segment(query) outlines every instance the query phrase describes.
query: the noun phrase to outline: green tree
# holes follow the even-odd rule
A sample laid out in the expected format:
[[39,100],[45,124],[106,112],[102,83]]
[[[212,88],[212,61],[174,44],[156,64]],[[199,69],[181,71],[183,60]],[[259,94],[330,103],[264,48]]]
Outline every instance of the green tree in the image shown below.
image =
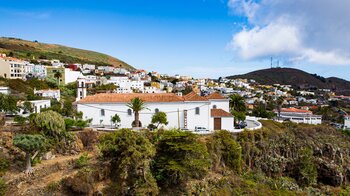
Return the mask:
[[240,121],[244,121],[246,118],[245,112],[240,112],[233,110],[231,110],[231,114],[234,116],[234,120],[236,124],[238,120],[238,122]]
[[23,104],[22,109],[23,109],[25,113],[32,113],[34,109],[32,105],[29,101],[25,101]]
[[60,71],[56,71],[58,72],[55,72],[54,76],[57,80],[58,85],[60,85],[60,80],[62,76],[62,73]]
[[72,101],[71,101],[67,99],[66,99],[63,104],[62,113],[63,116],[69,117],[73,117],[74,115],[74,111],[75,109],[73,108]]
[[126,104],[127,106],[128,107],[133,110],[135,119],[134,121],[135,123],[135,127],[140,127],[139,124],[140,126],[139,117],[139,112],[145,109],[147,109],[143,100],[142,100],[138,97],[134,98],[130,101],[130,102]]
[[315,184],[317,181],[317,169],[314,163],[314,158],[312,149],[308,148],[304,148],[299,151],[300,157],[298,166],[299,170],[298,177],[298,181],[301,186],[309,186]]
[[232,94],[234,95],[230,95],[230,99],[229,104],[230,102],[231,114],[235,117],[234,119],[236,125],[237,121],[244,121],[246,117],[245,114],[247,109],[245,103],[244,98],[238,94]]
[[112,166],[111,171],[116,183],[115,190],[117,195],[158,195],[158,186],[150,170],[150,163],[155,154],[155,149],[152,144],[143,134],[126,129],[121,129],[121,130],[101,136],[99,146],[103,158],[110,161]]
[[44,137],[41,135],[28,135],[22,134],[24,135],[16,135],[13,140],[13,145],[17,147],[26,153],[25,158],[26,156],[26,167],[25,172],[26,174],[30,174],[34,172],[33,171],[31,165],[31,159],[32,154],[43,149],[44,149],[46,143],[45,141],[45,137]]
[[120,123],[121,121],[121,120],[118,114],[115,114],[115,115],[111,117],[111,122],[115,125],[117,124],[115,123]]
[[36,126],[42,131],[44,135],[54,139],[59,142],[65,135],[65,122],[63,117],[58,113],[54,111],[49,110],[47,111],[42,112],[36,116],[34,120]]
[[275,113],[271,112],[266,110],[265,105],[261,103],[257,103],[253,109],[252,111],[252,115],[258,117],[264,118],[268,118],[270,119],[274,117],[275,115]]
[[198,141],[198,136],[188,131],[171,130],[169,131],[165,131],[160,135],[160,139],[157,146],[157,151],[156,156],[154,160],[153,168],[154,174],[159,184],[165,187],[172,187],[181,185],[185,183],[190,179],[200,179],[206,175],[210,166],[210,161],[209,156],[206,145]]
[[13,113],[18,111],[17,102],[17,100],[13,96],[0,93],[0,112],[9,112]]
[[233,171],[237,173],[241,173],[243,161],[242,160],[242,149],[239,143],[238,144],[231,133],[227,131],[221,130],[216,132],[215,133],[210,141],[211,142],[207,142],[208,148],[212,157],[214,166],[214,169],[219,167],[220,164],[223,167],[228,167]]
[[278,97],[276,101],[276,105],[278,114],[278,117],[280,117],[281,110],[284,102],[284,97]]
[[154,124],[157,123],[156,128],[158,128],[160,124],[168,125],[166,124],[168,124],[167,117],[166,113],[162,112],[159,112],[155,113],[152,117],[152,121],[150,121]]
[[234,95],[230,95],[230,106],[231,110],[234,110],[240,112],[246,112],[246,107],[245,102],[243,97],[238,94],[232,94]]

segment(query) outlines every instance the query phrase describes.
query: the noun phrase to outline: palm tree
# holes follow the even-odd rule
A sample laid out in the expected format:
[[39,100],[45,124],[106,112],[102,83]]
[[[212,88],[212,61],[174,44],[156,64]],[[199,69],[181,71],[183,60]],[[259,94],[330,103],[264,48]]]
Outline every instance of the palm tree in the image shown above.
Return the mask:
[[147,109],[143,100],[142,100],[138,97],[134,98],[130,101],[130,102],[126,104],[127,106],[128,107],[133,110],[134,114],[135,114],[135,118],[134,123],[135,121],[135,127],[139,127],[140,122],[139,121],[139,112],[145,109]]
[[60,78],[62,77],[62,73],[59,71],[57,71],[54,75],[55,79],[56,77],[59,85],[60,85]]
[[246,111],[246,107],[245,102],[243,97],[237,94],[232,94],[234,95],[230,95],[230,104],[231,110],[233,110],[239,112],[244,112]]
[[281,109],[284,101],[284,97],[278,97],[276,103],[277,105],[278,117],[280,117]]

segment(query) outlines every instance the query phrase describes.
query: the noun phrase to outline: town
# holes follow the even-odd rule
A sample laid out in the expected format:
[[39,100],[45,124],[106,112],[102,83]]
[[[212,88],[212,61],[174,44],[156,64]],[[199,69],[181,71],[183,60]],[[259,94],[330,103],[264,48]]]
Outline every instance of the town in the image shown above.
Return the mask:
[[[58,111],[67,118],[71,117],[88,122],[84,125],[101,130],[112,130],[118,128],[130,128],[135,127],[134,117],[136,112],[126,105],[135,98],[140,98],[146,106],[139,113],[139,127],[148,128],[155,127],[151,117],[160,112],[166,115],[168,121],[161,123],[164,129],[174,128],[193,131],[197,133],[206,134],[223,129],[233,132],[239,132],[245,129],[252,130],[261,128],[260,119],[271,119],[278,122],[292,122],[318,125],[323,123],[333,126],[338,129],[350,129],[350,118],[347,107],[350,101],[350,96],[336,95],[332,89],[298,89],[289,84],[262,85],[251,79],[229,79],[223,76],[217,79],[201,78],[196,79],[190,76],[186,76],[161,74],[155,71],[135,70],[121,67],[101,66],[90,64],[66,63],[51,59],[41,59],[28,61],[1,54],[0,59],[0,73],[2,84],[0,90],[3,103],[12,97],[16,101],[16,109],[2,109],[6,116],[6,123],[20,123],[32,113],[38,113],[48,110]],[[20,81],[31,83],[32,92],[25,91],[25,96],[18,96],[20,85],[25,85],[17,82]],[[118,117],[118,123],[112,120],[114,116]],[[11,85],[11,81],[17,81],[16,85]],[[62,112],[68,107],[70,111]],[[73,113],[81,115],[64,115]]]

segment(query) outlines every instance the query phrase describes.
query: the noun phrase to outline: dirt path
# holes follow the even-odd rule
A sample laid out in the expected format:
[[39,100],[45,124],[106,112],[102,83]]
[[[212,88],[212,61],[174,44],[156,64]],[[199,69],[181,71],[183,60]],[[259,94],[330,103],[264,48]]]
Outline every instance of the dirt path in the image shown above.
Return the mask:
[[4,176],[4,178],[8,185],[8,195],[45,195],[44,191],[48,184],[58,182],[63,179],[69,176],[73,175],[78,171],[74,167],[75,161],[79,158],[81,154],[76,155],[68,156],[61,156],[54,158],[56,159],[42,161],[41,163],[34,167],[33,166],[34,171],[34,175],[28,176],[22,172],[13,173],[9,173]]

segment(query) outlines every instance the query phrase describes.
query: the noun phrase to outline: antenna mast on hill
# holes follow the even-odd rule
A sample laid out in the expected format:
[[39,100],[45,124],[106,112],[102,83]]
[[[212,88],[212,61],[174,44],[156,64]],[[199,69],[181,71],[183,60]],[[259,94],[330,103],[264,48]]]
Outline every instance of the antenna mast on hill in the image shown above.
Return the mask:
[[271,57],[271,63],[270,64],[272,69],[273,67],[273,57]]

